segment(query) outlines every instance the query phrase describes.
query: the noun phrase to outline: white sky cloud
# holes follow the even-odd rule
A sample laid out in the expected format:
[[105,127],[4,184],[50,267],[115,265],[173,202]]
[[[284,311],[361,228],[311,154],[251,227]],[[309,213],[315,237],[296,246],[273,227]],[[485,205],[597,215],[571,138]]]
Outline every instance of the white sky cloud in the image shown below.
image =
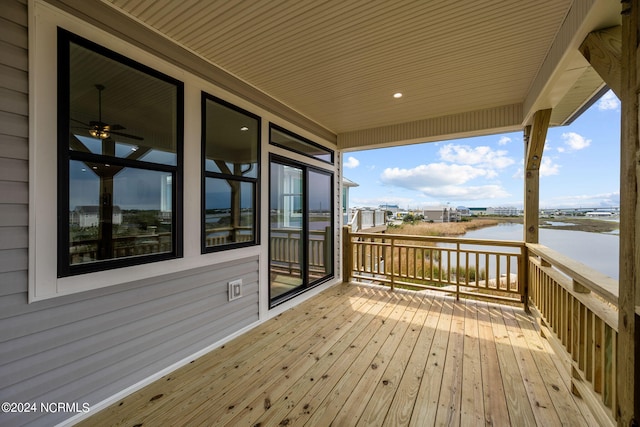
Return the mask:
[[468,186],[446,185],[445,186],[433,187],[424,187],[420,190],[427,195],[434,198],[454,201],[458,200],[462,201],[473,200],[490,199],[511,196],[505,189],[498,185]]
[[496,175],[495,171],[476,167],[470,165],[448,164],[441,162],[418,166],[410,169],[396,168],[388,168],[384,170],[380,178],[383,183],[421,192],[427,196],[440,199],[457,200],[476,200],[490,198],[504,197],[510,195],[499,185],[493,184],[489,185],[471,186],[464,185],[475,178],[494,178]]
[[498,142],[499,145],[505,145],[512,141],[513,140],[509,137],[504,136],[500,138]]
[[540,167],[539,172],[540,177],[550,176],[559,174],[560,165],[556,163],[549,157],[543,157]]
[[439,154],[441,159],[453,163],[459,163],[465,165],[475,165],[483,167],[501,169],[509,166],[516,162],[506,155],[509,153],[505,150],[494,150],[487,146],[480,146],[473,148],[469,146],[465,145],[448,144],[439,149]]
[[560,152],[568,152],[581,150],[590,146],[591,140],[586,138],[579,134],[575,132],[567,132],[562,134],[562,138],[566,147],[559,147],[557,150]]
[[358,167],[360,163],[358,159],[354,158],[356,157],[349,156],[343,166],[347,168],[352,169]]
[[[561,165],[554,163],[552,158],[543,156],[541,164],[539,170],[539,176],[542,177],[556,175],[558,175],[560,171]],[[512,177],[516,179],[524,179],[524,167],[525,166],[521,166]],[[520,162],[523,165],[524,161]]]
[[442,163],[433,163],[426,165],[420,165],[411,169],[397,168],[389,168],[385,169],[380,177],[383,183],[421,191],[422,188],[433,187],[443,185],[461,185],[475,178],[482,177],[494,177],[494,172],[468,165],[447,164]]
[[610,90],[604,94],[600,99],[597,104],[599,110],[603,111],[610,110],[620,110],[620,102],[616,95]]

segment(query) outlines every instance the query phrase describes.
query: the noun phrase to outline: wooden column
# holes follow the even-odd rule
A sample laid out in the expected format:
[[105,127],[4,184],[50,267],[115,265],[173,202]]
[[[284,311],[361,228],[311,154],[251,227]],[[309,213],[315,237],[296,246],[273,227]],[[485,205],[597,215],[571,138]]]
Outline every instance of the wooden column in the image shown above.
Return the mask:
[[583,55],[600,76],[619,98],[621,97],[621,62],[622,30],[621,26],[616,26],[592,32],[585,38],[579,49]]
[[351,229],[349,225],[344,225],[342,229],[343,230],[342,237],[342,251],[343,255],[342,260],[343,264],[342,267],[343,275],[342,273],[343,282],[347,283],[351,282],[352,278],[353,270],[353,248],[351,244]]
[[525,154],[525,182],[524,219],[524,241],[527,243],[538,243],[539,233],[538,234],[539,212],[539,169],[541,164],[543,151],[551,114],[551,109],[537,111],[534,116],[532,125],[526,127],[524,132]]
[[617,356],[617,368],[618,426],[637,425],[639,418],[639,381],[640,369],[635,361],[640,361],[638,339],[638,318],[635,307],[639,306],[638,277],[636,273],[640,271],[640,241],[640,217],[638,207],[638,187],[640,183],[638,126],[639,120],[638,95],[639,91],[638,76],[638,40],[640,5],[640,0],[622,0],[622,9],[621,102],[622,100],[620,184],[620,253],[619,276],[619,328]]

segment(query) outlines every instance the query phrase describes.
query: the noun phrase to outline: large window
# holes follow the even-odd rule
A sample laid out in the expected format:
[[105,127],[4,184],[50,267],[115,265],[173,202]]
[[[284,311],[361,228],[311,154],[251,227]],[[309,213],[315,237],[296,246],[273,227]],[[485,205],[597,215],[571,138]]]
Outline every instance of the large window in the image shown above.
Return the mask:
[[276,305],[304,291],[333,277],[333,173],[274,155],[272,154],[270,164],[270,306]]
[[204,209],[202,218],[203,226],[202,246],[203,252],[207,252],[253,245],[257,243],[257,186],[259,173],[260,118],[223,101],[202,93],[202,131],[203,185],[202,205]]
[[183,86],[181,82],[63,30],[58,30],[58,277],[66,276],[178,257],[182,255],[181,228],[182,141],[183,127]]

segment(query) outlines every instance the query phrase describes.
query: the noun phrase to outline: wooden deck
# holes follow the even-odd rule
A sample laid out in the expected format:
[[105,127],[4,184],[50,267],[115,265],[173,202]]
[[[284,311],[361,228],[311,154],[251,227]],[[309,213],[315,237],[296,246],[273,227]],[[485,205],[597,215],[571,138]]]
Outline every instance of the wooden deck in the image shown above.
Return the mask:
[[581,399],[571,395],[567,373],[557,368],[561,363],[540,334],[535,320],[519,308],[408,291],[390,292],[384,289],[351,284],[336,286],[269,321],[89,418],[83,425],[153,425],[312,426],[480,425],[513,426],[596,425]]

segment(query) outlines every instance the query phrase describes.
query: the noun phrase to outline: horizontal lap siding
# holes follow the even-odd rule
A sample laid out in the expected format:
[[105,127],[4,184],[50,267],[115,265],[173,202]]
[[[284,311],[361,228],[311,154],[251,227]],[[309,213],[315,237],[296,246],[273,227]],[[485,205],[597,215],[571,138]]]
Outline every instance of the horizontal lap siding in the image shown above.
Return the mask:
[[28,116],[28,43],[27,22],[28,18],[26,0],[0,0],[0,76],[0,301],[5,296],[25,302],[27,289],[28,247]]
[[[93,405],[217,342],[258,320],[258,288],[259,266],[258,257],[252,257],[123,285],[28,304],[28,45],[26,0],[0,0],[0,132],[0,401],[19,402],[87,402]],[[0,425],[53,425],[75,414],[33,414],[0,414]],[[243,278],[243,297],[231,302],[227,301],[227,281]]]
[[[19,294],[0,299],[9,304],[0,309],[0,375],[3,379],[0,394],[5,401],[60,401],[96,403],[126,388],[245,327],[258,320],[258,258],[254,257],[211,267],[201,268],[178,275],[146,281],[143,285],[131,284],[131,290],[121,285],[116,291],[102,290],[30,304]],[[243,278],[243,298],[227,302],[227,281]],[[68,416],[54,415],[42,420],[44,424],[62,420]],[[21,422],[25,417],[21,416],[10,422]]]

